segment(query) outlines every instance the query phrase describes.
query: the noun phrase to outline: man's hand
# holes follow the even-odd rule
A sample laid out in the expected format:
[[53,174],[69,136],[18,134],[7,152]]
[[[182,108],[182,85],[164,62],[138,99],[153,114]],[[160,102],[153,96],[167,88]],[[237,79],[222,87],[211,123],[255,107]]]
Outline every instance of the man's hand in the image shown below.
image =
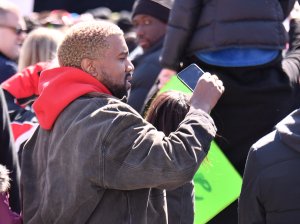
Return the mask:
[[158,88],[160,89],[170,80],[172,76],[176,75],[177,72],[175,70],[167,69],[162,69],[158,76],[159,84],[158,83]]
[[210,73],[206,72],[201,77],[198,81],[191,98],[191,110],[196,109],[200,109],[208,113],[213,109],[216,104],[223,93],[224,91],[224,87],[222,81],[215,75],[211,75]]

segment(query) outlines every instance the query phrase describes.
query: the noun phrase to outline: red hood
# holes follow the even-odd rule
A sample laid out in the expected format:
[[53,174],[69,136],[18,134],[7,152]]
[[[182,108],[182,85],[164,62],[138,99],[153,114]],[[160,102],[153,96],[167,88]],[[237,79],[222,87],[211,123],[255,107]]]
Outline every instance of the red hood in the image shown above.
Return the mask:
[[112,95],[110,91],[101,83],[95,78],[79,69],[71,67],[60,67],[43,71],[41,75],[38,88],[39,96],[36,100],[33,105],[34,110],[38,119],[40,125],[43,129],[50,130],[52,127],[56,119],[63,110],[66,107],[73,101],[77,98],[88,93],[93,92],[97,92],[104,93]]

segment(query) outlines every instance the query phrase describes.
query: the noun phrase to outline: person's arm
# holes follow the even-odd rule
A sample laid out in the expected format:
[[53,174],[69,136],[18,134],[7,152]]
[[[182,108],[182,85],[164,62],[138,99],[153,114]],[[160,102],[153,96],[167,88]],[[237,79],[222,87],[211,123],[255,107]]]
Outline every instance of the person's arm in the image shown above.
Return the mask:
[[[224,90],[221,81],[217,79],[206,72],[200,79],[191,98],[191,108],[186,117],[176,131],[167,136],[160,132],[136,114],[125,108],[117,110],[122,112],[118,114],[117,118],[114,118],[109,130],[106,130],[105,138],[100,142],[103,159],[101,181],[100,185],[106,188],[129,190],[143,188],[152,188],[173,189],[191,180],[208,152],[211,142],[216,133],[216,129],[213,121],[208,114],[217,102]],[[106,115],[98,114],[103,117],[109,116],[110,112]],[[99,130],[99,127],[95,125],[100,133],[105,130]]]
[[20,72],[17,73],[7,80],[1,84],[1,87],[8,92],[18,100],[18,99],[22,99],[33,96],[34,95],[38,95],[38,85],[40,74],[40,72],[46,68],[48,68],[47,67],[49,63],[45,63],[41,62],[31,66],[26,67],[25,69]]
[[283,12],[284,18],[284,19],[288,17],[294,6],[295,2],[294,0],[279,0],[279,2],[281,6]]
[[249,153],[248,156],[245,168],[241,193],[239,198],[238,211],[238,218],[239,224],[251,224],[253,223],[262,224],[266,223],[265,211],[260,201],[260,175],[259,177],[260,168],[256,156],[256,149],[252,148]]
[[101,168],[103,176],[100,178],[104,181],[99,185],[106,188],[129,190],[144,188],[150,188],[173,189],[191,180],[199,166],[207,154],[210,144],[216,132],[213,122],[208,114],[202,111],[194,111],[189,113],[176,132],[171,133],[169,136],[165,136],[162,132],[158,132],[152,125],[148,124],[135,114],[131,113],[127,113],[122,109],[124,116],[120,116],[114,120],[101,148],[104,153],[103,168]]
[[178,72],[180,62],[185,55],[184,54],[195,29],[201,10],[203,2],[202,0],[175,0],[169,18],[168,25],[164,42],[163,49],[160,60],[163,68],[167,68]]
[[165,68],[161,70],[158,76],[158,80],[159,80],[158,84],[158,88],[160,89],[168,82],[169,82],[172,77],[177,74],[177,71],[170,69]]
[[291,19],[290,23],[289,38],[289,49],[284,58],[282,62],[282,67],[283,69],[293,83],[294,82],[299,83],[300,73],[300,15],[299,18],[295,18]]

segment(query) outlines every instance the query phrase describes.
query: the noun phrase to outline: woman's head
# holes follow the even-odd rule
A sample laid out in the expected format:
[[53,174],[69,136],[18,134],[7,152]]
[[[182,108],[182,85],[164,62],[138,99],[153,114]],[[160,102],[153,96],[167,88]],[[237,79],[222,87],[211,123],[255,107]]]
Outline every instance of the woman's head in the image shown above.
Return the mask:
[[163,131],[168,136],[171,132],[175,132],[178,126],[184,118],[189,110],[190,106],[190,95],[181,92],[173,91],[166,91],[166,92],[159,94],[152,102],[147,112],[146,116],[146,120],[155,126],[159,131]]
[[39,62],[50,62],[54,58],[55,58],[58,46],[63,39],[64,35],[61,31],[51,28],[37,28],[29,33],[24,42],[21,49],[18,65],[19,65],[19,71],[23,70],[24,68],[35,64]]

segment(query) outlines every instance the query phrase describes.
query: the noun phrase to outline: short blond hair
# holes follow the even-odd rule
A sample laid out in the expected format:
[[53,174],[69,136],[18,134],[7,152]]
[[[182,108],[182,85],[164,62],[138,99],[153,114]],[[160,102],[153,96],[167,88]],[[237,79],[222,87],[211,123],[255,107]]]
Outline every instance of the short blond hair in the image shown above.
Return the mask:
[[107,49],[110,47],[107,40],[108,37],[114,35],[124,35],[123,31],[116,25],[111,22],[105,21],[89,21],[79,23],[71,27],[68,31],[58,50],[58,59],[60,66],[67,66],[72,67],[81,68],[81,63],[82,59],[87,58],[94,59],[102,56],[103,50]]
[[53,28],[43,28],[41,27],[31,31],[25,39],[20,51],[18,66],[19,71],[23,70],[27,66],[33,65],[39,62],[49,62],[56,57],[57,50],[59,45],[64,38],[64,34],[60,31]]

